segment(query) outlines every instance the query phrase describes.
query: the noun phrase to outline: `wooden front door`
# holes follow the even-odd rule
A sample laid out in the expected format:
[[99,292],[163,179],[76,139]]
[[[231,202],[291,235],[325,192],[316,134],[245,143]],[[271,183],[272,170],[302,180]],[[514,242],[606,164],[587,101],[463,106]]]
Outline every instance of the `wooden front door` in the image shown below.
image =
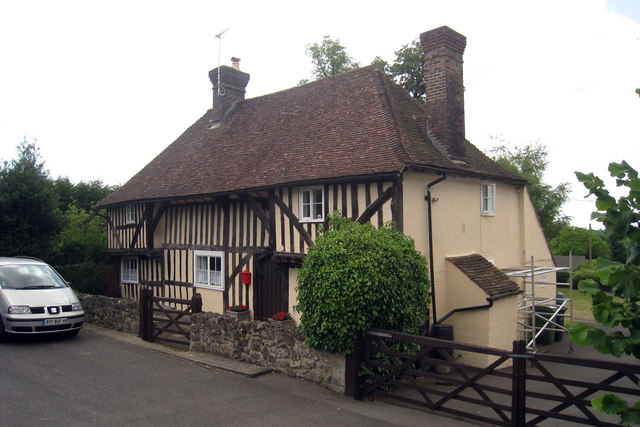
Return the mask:
[[256,277],[254,281],[255,286],[254,293],[254,318],[258,320],[264,320],[281,311],[285,312],[289,311],[289,303],[288,268],[273,261],[270,255],[257,260],[255,268]]

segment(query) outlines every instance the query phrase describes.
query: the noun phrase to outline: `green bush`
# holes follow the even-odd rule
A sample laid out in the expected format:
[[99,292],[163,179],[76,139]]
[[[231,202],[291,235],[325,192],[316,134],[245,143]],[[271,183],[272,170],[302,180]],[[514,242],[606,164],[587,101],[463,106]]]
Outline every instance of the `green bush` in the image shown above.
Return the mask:
[[581,280],[586,280],[588,279],[593,280],[600,284],[600,280],[598,276],[596,267],[595,266],[595,261],[590,261],[588,260],[575,267],[572,278],[572,289],[578,289],[578,285]]
[[103,266],[93,261],[89,261],[78,264],[72,264],[61,266],[55,266],[55,268],[71,286],[76,291],[83,293],[98,295],[106,295],[106,283],[103,272]]
[[415,334],[419,333],[427,315],[429,281],[426,260],[415,248],[413,240],[397,231],[392,224],[377,229],[368,223],[363,225],[342,217],[337,212],[329,217],[329,227],[321,233],[305,258],[298,277],[298,298],[296,311],[301,312],[301,326],[310,346],[334,352],[352,353],[355,340],[370,328],[379,328]]

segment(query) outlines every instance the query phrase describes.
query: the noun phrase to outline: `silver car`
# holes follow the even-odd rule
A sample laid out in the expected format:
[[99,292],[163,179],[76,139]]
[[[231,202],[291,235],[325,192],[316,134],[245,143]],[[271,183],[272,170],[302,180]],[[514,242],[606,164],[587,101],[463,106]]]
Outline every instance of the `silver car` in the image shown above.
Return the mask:
[[64,279],[51,267],[43,261],[29,258],[10,257],[0,257],[0,341],[7,337],[7,334],[37,334],[62,332],[68,335],[76,335],[84,324],[85,315],[80,301]]

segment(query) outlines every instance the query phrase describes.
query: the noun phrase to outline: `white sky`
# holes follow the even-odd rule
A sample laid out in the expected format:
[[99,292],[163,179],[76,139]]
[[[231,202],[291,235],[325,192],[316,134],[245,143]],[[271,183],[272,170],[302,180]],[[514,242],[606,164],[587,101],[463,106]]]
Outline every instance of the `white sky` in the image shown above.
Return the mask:
[[467,37],[464,68],[467,139],[485,151],[495,144],[490,137],[499,136],[518,145],[538,140],[547,146],[550,160],[546,180],[551,185],[569,181],[574,191],[565,209],[575,225],[587,227],[594,204],[583,199],[586,190],[575,178],[573,171],[592,172],[606,178],[608,162],[626,160],[638,170],[640,166],[640,99],[634,90],[640,87],[640,3],[633,0],[439,1],[262,1],[98,1],[0,0],[0,160],[14,159],[22,138],[35,139],[52,177],[67,176],[74,182],[99,179],[106,184],[123,184],[211,107],[211,88],[207,72],[218,65],[218,32],[230,28],[222,37],[221,52],[222,63],[230,66],[230,56],[240,56],[242,70],[252,75],[247,90],[248,99],[292,87],[311,74],[311,61],[305,54],[305,46],[327,35],[340,40],[351,56],[366,66],[377,55],[391,62],[395,51],[429,30],[445,24]]

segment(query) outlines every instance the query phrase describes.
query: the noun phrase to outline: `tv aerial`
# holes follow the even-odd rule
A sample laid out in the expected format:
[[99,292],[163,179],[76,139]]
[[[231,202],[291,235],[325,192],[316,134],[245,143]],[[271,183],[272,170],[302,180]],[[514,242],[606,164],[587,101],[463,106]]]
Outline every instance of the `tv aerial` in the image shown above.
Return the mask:
[[224,88],[222,88],[220,83],[221,77],[221,42],[222,36],[229,30],[229,26],[214,36],[218,39],[219,48],[218,46],[218,85],[217,92],[219,96],[224,96],[225,92]]

